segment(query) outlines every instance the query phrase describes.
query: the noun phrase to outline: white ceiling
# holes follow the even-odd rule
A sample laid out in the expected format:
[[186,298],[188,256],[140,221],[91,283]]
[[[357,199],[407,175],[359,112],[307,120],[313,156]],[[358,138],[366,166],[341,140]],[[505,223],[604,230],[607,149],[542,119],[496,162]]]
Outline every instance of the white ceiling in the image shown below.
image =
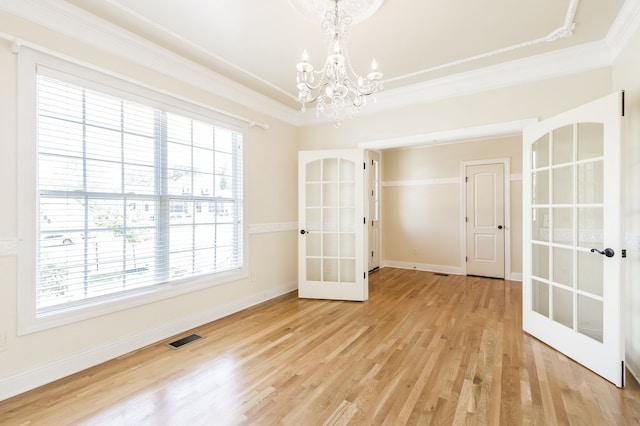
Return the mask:
[[[482,69],[521,63],[520,70],[526,74],[530,63],[540,63],[550,59],[556,63],[556,74],[568,74],[591,62],[578,56],[590,52],[592,46],[602,46],[612,30],[630,10],[637,14],[639,0],[612,0],[384,0],[374,15],[352,27],[348,48],[354,67],[364,74],[374,56],[383,74],[384,94],[416,95],[421,89],[437,93],[439,82],[450,81],[452,75],[469,75]],[[320,25],[312,22],[293,9],[288,0],[59,0],[45,2],[52,8],[62,5],[95,22],[107,22],[154,43],[267,97],[287,109],[297,110],[295,87],[295,66],[305,48],[309,51],[310,62],[319,68],[325,59],[327,48]],[[512,78],[493,74],[507,82]]]

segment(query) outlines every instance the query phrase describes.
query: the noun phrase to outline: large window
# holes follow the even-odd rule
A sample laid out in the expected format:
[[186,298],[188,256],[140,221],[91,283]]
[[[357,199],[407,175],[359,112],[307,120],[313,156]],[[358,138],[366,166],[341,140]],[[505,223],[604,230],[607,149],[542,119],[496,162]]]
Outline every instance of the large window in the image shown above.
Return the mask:
[[[244,270],[243,171],[243,129],[170,105],[159,103],[143,89],[126,82],[120,83],[134,87],[121,90],[38,65],[35,75],[35,150],[35,220],[32,235],[35,240],[33,285],[27,287],[32,294],[24,295],[36,319],[103,304],[115,304],[131,298],[145,298],[197,282],[212,282]],[[157,95],[166,103],[167,95]],[[175,100],[178,107],[185,102]]]

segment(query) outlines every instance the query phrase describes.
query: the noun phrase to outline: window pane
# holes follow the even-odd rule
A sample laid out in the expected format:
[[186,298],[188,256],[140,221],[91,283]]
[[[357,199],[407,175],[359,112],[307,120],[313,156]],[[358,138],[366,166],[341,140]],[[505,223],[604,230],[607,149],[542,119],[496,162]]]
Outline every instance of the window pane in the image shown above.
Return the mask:
[[125,102],[123,106],[123,131],[140,136],[153,137],[158,126],[156,121],[155,112],[153,108],[130,102]]
[[129,194],[133,193],[138,194],[153,194],[155,190],[155,183],[154,181],[155,173],[154,167],[128,165],[124,165],[124,191]]
[[85,121],[88,125],[92,125],[114,129],[120,129],[122,116],[121,105],[121,100],[109,96],[90,91],[85,91]]
[[86,153],[86,157],[88,158],[120,162],[122,155],[122,132],[118,130],[112,130],[88,126],[85,128],[86,136],[86,141],[85,145]]
[[38,76],[38,203],[39,207],[36,310],[122,292],[199,275],[242,267],[242,170],[241,133],[222,128],[45,77]]
[[42,190],[75,191],[80,191],[84,189],[83,172],[83,160],[79,158],[55,156],[43,155],[40,156],[38,164],[39,170],[39,185]]
[[205,149],[197,148],[193,148],[193,160],[194,162],[193,167],[194,171],[212,174],[214,171],[213,151]]
[[123,150],[125,163],[153,166],[156,164],[155,141],[150,137],[126,134],[124,136],[124,143]]
[[41,116],[39,123],[39,152],[43,153],[77,157],[82,157],[83,147],[83,127],[81,123],[55,119],[45,116]]
[[91,160],[86,160],[86,191],[93,192],[122,193],[122,163]]
[[192,150],[191,146],[180,143],[168,143],[168,166],[170,169],[187,170],[191,170],[192,166]]
[[202,123],[193,121],[193,145],[196,146],[205,148],[210,149],[213,147],[213,134],[214,130],[212,126]]

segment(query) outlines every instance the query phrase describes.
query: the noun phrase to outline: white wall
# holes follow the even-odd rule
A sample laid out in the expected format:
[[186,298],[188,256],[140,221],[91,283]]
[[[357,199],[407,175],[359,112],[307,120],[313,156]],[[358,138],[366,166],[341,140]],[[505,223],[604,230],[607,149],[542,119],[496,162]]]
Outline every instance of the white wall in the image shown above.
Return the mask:
[[613,88],[617,90],[625,90],[625,117],[623,121],[623,148],[622,165],[623,169],[622,190],[623,207],[622,207],[624,228],[623,233],[628,251],[628,257],[624,263],[623,271],[624,283],[623,296],[626,336],[626,364],[640,382],[640,31],[638,31],[614,64],[613,69]]
[[182,69],[167,70],[173,77],[111,55],[6,14],[0,13],[0,28],[3,33],[15,35],[24,40],[179,96],[256,121],[269,123],[268,131],[254,126],[248,131],[248,193],[250,234],[249,239],[249,268],[256,280],[246,279],[76,323],[22,336],[16,335],[17,289],[21,284],[16,277],[16,248],[17,224],[20,213],[17,209],[17,147],[21,142],[17,135],[17,56],[11,52],[11,43],[0,39],[0,197],[3,201],[0,211],[0,400],[16,393],[178,333],[226,314],[294,289],[297,285],[297,234],[297,128],[258,114],[242,106],[194,86],[180,78],[184,74]]

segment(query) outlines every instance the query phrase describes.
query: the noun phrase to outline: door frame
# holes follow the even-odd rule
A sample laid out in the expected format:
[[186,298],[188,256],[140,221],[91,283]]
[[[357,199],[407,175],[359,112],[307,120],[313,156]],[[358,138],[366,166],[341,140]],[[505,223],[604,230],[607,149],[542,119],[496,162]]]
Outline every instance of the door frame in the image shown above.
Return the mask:
[[[378,235],[377,244],[374,248],[378,256],[378,269],[383,267],[381,248],[382,250],[382,245],[383,209],[382,210],[383,203],[382,198],[383,198],[381,181],[382,183],[382,154],[380,150],[369,149],[364,151],[367,162],[367,166],[365,170],[365,211],[367,218],[368,224],[373,220],[370,216],[372,210],[370,192],[373,188],[369,186],[370,184],[373,171],[372,165],[368,163],[371,161],[370,153],[377,155],[379,178],[377,183],[378,199]],[[367,258],[369,257],[368,252],[370,252],[373,244],[370,238],[367,243]],[[369,236],[370,226],[368,225],[367,228],[367,239]],[[368,272],[371,272],[368,266],[367,268]]]
[[[464,142],[489,138],[494,138],[510,136],[522,136],[524,128],[539,121],[536,116],[517,120],[487,123],[468,127],[457,127],[444,130],[375,139],[366,140],[358,143],[356,147],[367,150],[381,150],[397,148],[406,148],[418,146],[431,146]],[[505,226],[509,226],[505,233],[505,256],[509,256],[508,264],[505,257],[505,279],[522,280],[520,272],[513,277],[511,275],[511,243],[510,208],[505,211]],[[505,171],[507,190],[504,195],[510,199],[510,182],[522,179],[521,175],[512,177]],[[466,252],[465,234],[466,230],[462,230],[460,246],[461,253]],[[461,263],[460,273],[466,275],[466,266],[465,255],[461,254]],[[381,267],[385,266],[384,252],[381,252]],[[380,243],[384,248],[384,236],[381,234]],[[381,193],[381,205],[384,206],[384,194]],[[461,180],[464,181],[464,169],[462,167]],[[464,217],[461,213],[461,226],[463,226]],[[462,193],[464,188],[460,184]]]
[[465,219],[467,215],[466,208],[467,204],[466,185],[466,170],[467,166],[494,164],[502,164],[504,173],[504,199],[503,203],[504,219],[504,270],[505,280],[511,280],[511,220],[510,216],[511,204],[510,188],[511,184],[510,163],[510,158],[502,158],[479,160],[471,160],[461,162],[460,175],[460,233],[461,237],[460,244],[460,250],[461,256],[460,261],[462,266],[461,271],[462,275],[466,275],[467,271],[467,228]]

